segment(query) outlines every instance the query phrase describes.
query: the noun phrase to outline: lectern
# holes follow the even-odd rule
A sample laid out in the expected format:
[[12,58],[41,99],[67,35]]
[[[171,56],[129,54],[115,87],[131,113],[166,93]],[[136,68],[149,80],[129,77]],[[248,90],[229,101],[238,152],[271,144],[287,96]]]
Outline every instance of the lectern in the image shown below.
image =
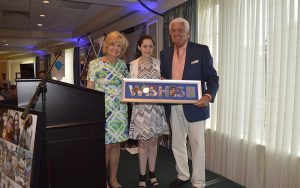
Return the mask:
[[[35,149],[41,155],[37,155],[39,162],[38,177],[34,177],[32,184],[39,188],[72,188],[93,187],[97,188],[106,187],[105,164],[105,147],[104,143],[105,137],[105,120],[104,93],[53,80],[47,80],[43,95],[40,95],[33,109],[40,112],[41,116],[38,126],[40,127],[36,140],[43,143],[35,145]],[[33,96],[37,87],[41,80],[37,79],[19,79],[17,83],[18,107],[25,107]]]

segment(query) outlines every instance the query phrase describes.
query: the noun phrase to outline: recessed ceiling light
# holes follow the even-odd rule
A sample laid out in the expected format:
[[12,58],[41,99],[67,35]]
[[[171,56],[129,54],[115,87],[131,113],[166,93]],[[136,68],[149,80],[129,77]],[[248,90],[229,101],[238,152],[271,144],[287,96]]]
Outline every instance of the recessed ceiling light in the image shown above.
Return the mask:
[[40,14],[40,17],[45,17],[45,15],[44,14]]
[[8,43],[3,44],[6,46],[8,46]]
[[47,0],[44,0],[43,2],[44,4],[48,4],[51,3]]
[[44,25],[42,24],[37,24],[37,26],[42,27]]

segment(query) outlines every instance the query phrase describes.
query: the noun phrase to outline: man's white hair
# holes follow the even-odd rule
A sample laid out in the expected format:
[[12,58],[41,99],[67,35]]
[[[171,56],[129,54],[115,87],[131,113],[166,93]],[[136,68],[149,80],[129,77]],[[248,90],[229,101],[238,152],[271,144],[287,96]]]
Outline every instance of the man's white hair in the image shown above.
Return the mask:
[[177,17],[179,18],[176,18],[172,20],[171,21],[169,25],[169,31],[171,31],[171,25],[174,23],[184,23],[185,28],[188,33],[189,29],[189,24],[187,20],[181,17]]

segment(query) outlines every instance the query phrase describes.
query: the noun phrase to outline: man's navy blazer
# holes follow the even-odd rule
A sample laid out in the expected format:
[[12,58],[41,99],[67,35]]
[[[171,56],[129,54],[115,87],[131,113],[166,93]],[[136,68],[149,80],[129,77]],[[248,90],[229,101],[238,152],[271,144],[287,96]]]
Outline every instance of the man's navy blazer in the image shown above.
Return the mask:
[[[219,78],[216,71],[213,66],[213,59],[207,46],[195,43],[189,41],[187,45],[186,54],[186,59],[183,74],[182,80],[200,80],[202,87],[202,95],[206,94],[210,94],[213,102],[219,86],[218,82]],[[200,108],[193,104],[182,104],[183,108],[185,117],[189,122],[194,122],[204,120],[210,117],[209,106]],[[166,79],[172,79],[172,66],[174,49],[174,45],[172,45],[160,53],[161,67],[161,76]],[[171,105],[166,103],[165,107],[167,119],[169,120],[171,112]]]

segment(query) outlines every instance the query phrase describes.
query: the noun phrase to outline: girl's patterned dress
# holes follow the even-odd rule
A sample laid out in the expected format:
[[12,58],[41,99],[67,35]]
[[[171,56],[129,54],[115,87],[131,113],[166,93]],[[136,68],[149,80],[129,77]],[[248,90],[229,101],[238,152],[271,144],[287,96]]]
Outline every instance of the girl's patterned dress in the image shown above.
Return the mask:
[[[140,140],[146,140],[157,137],[164,134],[166,135],[169,134],[169,129],[168,125],[166,121],[164,106],[157,104],[135,103],[132,110],[132,116],[130,124],[129,137],[133,139]],[[136,60],[139,63],[131,66],[131,71],[136,70],[137,70],[136,74],[137,76],[133,76],[134,78],[145,79],[160,79],[160,72],[159,63],[153,63],[153,57],[150,62],[143,62],[141,58]],[[132,66],[138,66],[137,69]],[[135,74],[131,72],[131,75],[135,75]],[[158,62],[160,60],[154,59]]]

